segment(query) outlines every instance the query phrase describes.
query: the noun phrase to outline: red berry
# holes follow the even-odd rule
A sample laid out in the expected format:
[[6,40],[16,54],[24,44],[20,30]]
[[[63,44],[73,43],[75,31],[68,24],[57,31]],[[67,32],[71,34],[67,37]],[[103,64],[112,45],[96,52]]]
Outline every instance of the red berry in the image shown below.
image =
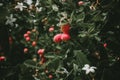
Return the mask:
[[53,26],[49,28],[49,32],[53,32],[54,31],[54,27]]
[[28,48],[24,48],[24,53],[27,53],[28,52]]
[[68,34],[64,34],[64,32],[61,36],[61,39],[64,41],[66,41],[70,39],[70,35]]
[[58,34],[54,36],[53,41],[57,43],[61,42],[61,35],[63,34]]
[[83,1],[79,1],[78,4],[79,6],[84,4],[84,2]]
[[70,29],[70,25],[68,23],[66,24],[65,24],[61,26],[61,30],[63,33],[67,33],[68,34]]
[[37,43],[35,42],[37,41],[33,41],[32,44],[33,47],[35,47]]
[[24,38],[29,37],[29,35],[28,34],[24,34]]
[[53,76],[51,74],[48,76],[50,80],[51,78],[52,80]]
[[30,41],[30,37],[26,37],[26,41]]
[[27,34],[30,35],[31,33],[31,31],[27,31]]
[[46,49],[39,49],[37,53],[40,55],[44,55],[43,54],[45,50]]
[[5,59],[5,57],[4,56],[0,56],[0,61],[4,61]]
[[105,43],[103,45],[105,49],[107,47],[107,43]]

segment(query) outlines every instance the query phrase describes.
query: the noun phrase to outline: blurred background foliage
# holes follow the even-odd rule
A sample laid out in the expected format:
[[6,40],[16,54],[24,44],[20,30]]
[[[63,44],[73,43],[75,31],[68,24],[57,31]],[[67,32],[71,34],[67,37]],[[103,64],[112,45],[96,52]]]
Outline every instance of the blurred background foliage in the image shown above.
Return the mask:
[[[79,0],[31,0],[34,1],[30,5],[22,0],[1,0],[0,3],[0,57],[2,56],[6,57],[4,61],[0,60],[0,80],[119,80],[120,68],[120,39],[119,35],[120,33],[120,12],[119,8],[120,0],[83,0],[81,4]],[[55,43],[52,38],[57,34],[62,33],[61,29],[61,25],[65,24],[69,22],[70,29],[69,34],[71,38],[67,41],[63,41],[59,43]],[[84,64],[89,64],[98,68],[94,74],[87,75],[81,70]],[[16,19],[13,25],[6,25],[7,17],[9,17],[13,14],[12,19]],[[24,8],[22,12],[21,10],[15,8],[18,2],[22,2],[28,8]],[[44,55],[41,57],[38,53],[38,49],[45,49]],[[24,36],[29,30],[30,34],[30,40],[26,40]],[[54,31],[50,33],[49,28],[54,27]],[[32,44],[35,40],[36,44],[34,47]],[[24,50],[26,47],[28,50],[26,53]],[[67,71],[63,72],[62,73],[62,69]]]

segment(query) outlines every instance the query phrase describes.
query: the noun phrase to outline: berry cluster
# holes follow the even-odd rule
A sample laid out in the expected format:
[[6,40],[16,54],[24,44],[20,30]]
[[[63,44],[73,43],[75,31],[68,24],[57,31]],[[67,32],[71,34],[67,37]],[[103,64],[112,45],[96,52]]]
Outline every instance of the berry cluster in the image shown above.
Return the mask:
[[70,26],[68,23],[66,24],[65,24],[61,26],[61,32],[63,33],[56,34],[53,39],[54,42],[58,43],[62,41],[67,41],[71,38],[69,34]]

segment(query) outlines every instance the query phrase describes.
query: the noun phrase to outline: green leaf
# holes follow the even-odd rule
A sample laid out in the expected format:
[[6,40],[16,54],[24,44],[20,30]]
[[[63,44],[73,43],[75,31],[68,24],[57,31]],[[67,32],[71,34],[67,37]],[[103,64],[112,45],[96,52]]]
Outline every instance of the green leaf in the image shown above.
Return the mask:
[[60,59],[61,58],[57,57],[53,59],[48,61],[47,64],[49,69],[53,70],[54,71],[59,67],[60,61]]
[[32,60],[29,59],[25,61],[24,64],[25,66],[33,68],[36,68],[35,64],[36,66],[36,62]]
[[74,69],[73,73],[75,76],[75,78],[78,71],[79,66],[77,64],[73,63],[73,71]]
[[74,80],[83,80],[79,77],[81,76],[77,77],[76,76]]
[[79,23],[80,26],[84,29],[88,28],[86,29],[88,29],[92,27],[95,27],[95,24],[93,23]]
[[84,10],[84,7],[80,7],[78,11],[81,12]]
[[90,64],[88,63],[90,63],[88,59],[87,58],[86,54],[85,54],[80,50],[74,50],[74,54],[78,63],[78,65]]
[[62,56],[58,55],[60,56],[53,54],[55,53],[50,54],[49,52],[48,54],[44,55],[45,57],[50,59],[58,57],[58,58],[62,58]]
[[74,71],[77,72],[78,70],[78,65],[74,63],[73,66]]
[[86,37],[86,33],[85,32],[81,32],[78,36],[84,38],[82,37]]
[[7,15],[8,15],[8,13],[7,9],[3,8],[0,7],[0,23],[4,23],[5,20]]
[[76,20],[77,23],[83,21],[85,17],[85,13],[83,12],[77,16],[77,22]]
[[35,61],[31,60],[27,59],[29,60],[27,60],[23,63],[32,64],[30,65],[35,65],[36,64]]
[[59,44],[55,47],[60,50],[63,48],[59,45]]

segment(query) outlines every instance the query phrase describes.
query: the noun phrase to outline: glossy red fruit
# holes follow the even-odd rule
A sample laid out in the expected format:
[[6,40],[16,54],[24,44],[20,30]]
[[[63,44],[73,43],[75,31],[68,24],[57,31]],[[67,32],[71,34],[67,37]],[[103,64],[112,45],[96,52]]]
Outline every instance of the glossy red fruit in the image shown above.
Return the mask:
[[61,40],[66,41],[67,41],[71,38],[69,34],[64,34],[64,32],[61,36]]
[[24,53],[27,53],[28,52],[28,48],[24,48]]
[[68,23],[66,24],[65,24],[61,26],[61,30],[63,33],[67,33],[68,34],[70,29],[70,25]]
[[33,48],[34,47],[37,45],[36,41],[33,41],[32,44]]
[[50,78],[48,79],[52,79],[53,77],[54,76],[50,74],[48,77]]
[[30,37],[26,37],[26,41],[30,41]]
[[54,27],[53,26],[49,28],[49,32],[53,32],[54,31]]
[[61,42],[61,35],[63,34],[58,34],[54,36],[53,41],[57,43]]
[[24,38],[29,37],[29,36],[26,32],[24,35]]
[[84,2],[83,1],[79,1],[78,4],[80,6],[84,4]]
[[36,52],[40,55],[43,55],[45,50],[46,49],[40,49]]
[[107,43],[104,43],[103,46],[105,49],[107,47]]
[[31,33],[31,31],[27,31],[27,34],[30,35]]
[[4,56],[0,56],[0,61],[4,61],[6,58]]

